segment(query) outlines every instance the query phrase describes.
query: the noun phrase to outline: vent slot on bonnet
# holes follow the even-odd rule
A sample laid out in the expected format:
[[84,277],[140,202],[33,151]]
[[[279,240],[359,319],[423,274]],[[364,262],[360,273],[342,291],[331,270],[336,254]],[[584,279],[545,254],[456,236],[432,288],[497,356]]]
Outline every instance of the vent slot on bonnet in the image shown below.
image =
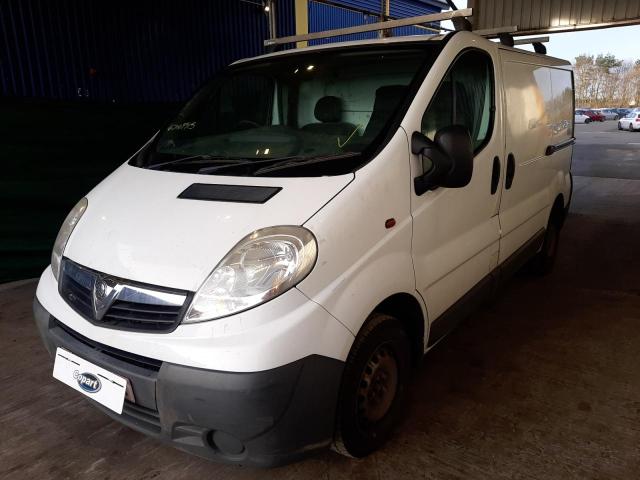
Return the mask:
[[190,186],[181,193],[177,198],[200,200],[243,203],[253,203],[262,204],[266,202],[280,191],[282,187],[256,186],[209,184],[195,183]]

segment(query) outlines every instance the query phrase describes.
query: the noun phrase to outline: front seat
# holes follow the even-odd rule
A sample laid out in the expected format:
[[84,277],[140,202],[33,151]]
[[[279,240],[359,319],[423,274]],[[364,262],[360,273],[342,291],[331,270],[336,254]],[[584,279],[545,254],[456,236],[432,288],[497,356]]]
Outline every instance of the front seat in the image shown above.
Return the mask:
[[321,123],[314,123],[308,124],[302,127],[304,131],[317,134],[338,136],[339,137],[347,137],[351,135],[357,127],[353,124],[341,121],[342,117],[342,101],[339,97],[331,96],[324,96],[317,101],[314,111],[314,116]]
[[376,90],[374,103],[372,113],[363,135],[364,138],[371,139],[378,135],[384,127],[390,121],[391,117],[396,110],[407,93],[408,87],[400,85],[389,85],[380,87]]

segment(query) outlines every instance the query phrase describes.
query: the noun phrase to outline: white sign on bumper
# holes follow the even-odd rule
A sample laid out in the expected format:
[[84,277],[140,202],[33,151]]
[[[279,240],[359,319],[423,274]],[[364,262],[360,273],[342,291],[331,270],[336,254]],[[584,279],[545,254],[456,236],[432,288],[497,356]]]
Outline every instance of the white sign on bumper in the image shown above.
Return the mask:
[[127,384],[127,380],[85,360],[61,348],[57,348],[54,365],[53,377],[119,414],[122,412]]

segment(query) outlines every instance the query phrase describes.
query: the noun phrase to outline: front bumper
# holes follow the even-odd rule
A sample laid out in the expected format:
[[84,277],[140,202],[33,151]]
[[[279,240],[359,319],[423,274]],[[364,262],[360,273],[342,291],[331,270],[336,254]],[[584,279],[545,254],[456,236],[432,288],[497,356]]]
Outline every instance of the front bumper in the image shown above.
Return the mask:
[[132,428],[193,454],[213,460],[259,466],[274,466],[297,460],[312,451],[329,445],[332,441],[338,392],[344,365],[342,361],[319,355],[311,355],[288,364],[265,371],[238,373],[209,370],[183,366],[144,357],[101,344],[84,337],[53,317],[35,298],[34,303],[35,320],[48,352],[53,355],[59,346],[129,380],[136,402],[126,402],[121,416],[93,402],[111,417]]

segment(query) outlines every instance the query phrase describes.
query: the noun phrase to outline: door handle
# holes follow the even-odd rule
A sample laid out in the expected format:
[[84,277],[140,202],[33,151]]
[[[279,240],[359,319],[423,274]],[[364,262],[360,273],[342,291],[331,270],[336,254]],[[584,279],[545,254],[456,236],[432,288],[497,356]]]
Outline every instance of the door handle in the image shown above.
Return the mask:
[[500,160],[497,155],[493,160],[493,165],[491,181],[491,195],[494,195],[497,191],[499,183],[500,175]]
[[512,152],[508,155],[507,162],[506,170],[505,189],[509,190],[511,188],[515,174],[515,158]]

